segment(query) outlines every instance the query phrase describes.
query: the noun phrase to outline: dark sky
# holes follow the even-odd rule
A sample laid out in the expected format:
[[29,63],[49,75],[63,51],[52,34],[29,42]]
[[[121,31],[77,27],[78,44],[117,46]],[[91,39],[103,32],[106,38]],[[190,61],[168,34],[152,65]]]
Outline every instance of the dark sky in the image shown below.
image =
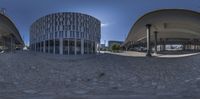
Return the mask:
[[191,10],[198,11],[200,12],[200,0],[0,0],[0,7],[2,8],[6,8],[7,10],[7,14],[16,25],[19,30],[21,35],[24,39],[25,43],[28,44],[29,42],[29,28],[32,23],[37,19],[45,15],[56,12],[79,12],[91,15],[101,20],[102,24],[102,37],[101,42],[104,43],[104,41],[113,40],[124,40],[135,21],[140,17],[146,13],[152,11],[165,8],[176,8],[187,9]]

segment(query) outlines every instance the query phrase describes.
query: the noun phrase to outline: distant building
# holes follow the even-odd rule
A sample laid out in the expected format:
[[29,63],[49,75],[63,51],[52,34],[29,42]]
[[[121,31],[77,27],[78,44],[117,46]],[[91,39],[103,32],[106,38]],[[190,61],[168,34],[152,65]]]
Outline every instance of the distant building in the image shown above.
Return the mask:
[[105,44],[101,44],[100,47],[102,49],[106,48],[106,45]]
[[6,11],[6,9],[4,8],[0,8],[0,13],[4,15],[5,15]]
[[69,12],[63,12],[59,13],[56,13],[47,15],[39,19],[33,23],[30,29],[30,46],[32,51],[48,53],[57,54],[71,55],[82,54],[89,54],[96,53],[98,49],[100,43],[101,33],[101,22],[97,19],[89,15],[79,13]]
[[113,46],[111,45],[118,44],[116,45],[121,45],[125,42],[121,41],[108,41],[108,47],[111,48]]

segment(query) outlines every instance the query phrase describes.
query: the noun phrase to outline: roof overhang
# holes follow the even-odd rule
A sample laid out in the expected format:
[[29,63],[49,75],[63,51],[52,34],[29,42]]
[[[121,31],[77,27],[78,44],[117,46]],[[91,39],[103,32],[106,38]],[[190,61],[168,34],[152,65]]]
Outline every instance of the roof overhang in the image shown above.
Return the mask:
[[6,16],[2,14],[0,14],[0,37],[7,37],[11,35],[13,36],[16,41],[16,44],[23,45],[24,45],[24,43],[22,39],[18,30],[12,21]]
[[159,10],[148,13],[138,19],[131,29],[126,39],[124,44],[131,42],[133,42],[146,41],[146,24],[151,24],[151,40],[154,40],[154,34],[153,32],[157,31],[158,33],[158,38],[166,39],[170,38],[173,39],[200,39],[200,21],[199,23],[200,17],[200,13],[188,10],[180,9],[165,9],[163,10]]

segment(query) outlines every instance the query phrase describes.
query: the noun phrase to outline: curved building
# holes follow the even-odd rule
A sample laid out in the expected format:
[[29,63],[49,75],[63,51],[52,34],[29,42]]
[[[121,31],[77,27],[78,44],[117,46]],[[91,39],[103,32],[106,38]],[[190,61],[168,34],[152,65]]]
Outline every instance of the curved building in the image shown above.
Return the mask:
[[22,39],[18,30],[12,21],[5,15],[0,13],[0,51],[4,50],[5,51],[10,51],[18,49],[22,49],[24,45],[24,43]]
[[69,12],[63,12],[61,13],[56,13],[47,15],[39,19],[32,24],[30,30],[30,46],[33,51],[49,53],[60,54],[70,55],[83,54],[88,54],[95,53],[97,50],[97,46],[100,42],[101,34],[101,24],[99,20],[91,16],[85,14]]
[[162,9],[164,10],[159,10],[148,13],[144,15],[135,22],[128,35],[124,44],[123,44],[126,49],[129,49],[135,46],[146,46],[147,50],[147,56],[151,56],[151,50],[153,47],[151,46],[154,46],[155,52],[156,54],[158,45],[160,46],[160,50],[165,50],[165,45],[168,44],[178,44],[183,45],[183,49],[186,50],[186,49],[191,50],[197,50],[197,52],[200,48],[200,21],[199,23],[200,17],[200,13],[198,12],[188,10],[180,9]]

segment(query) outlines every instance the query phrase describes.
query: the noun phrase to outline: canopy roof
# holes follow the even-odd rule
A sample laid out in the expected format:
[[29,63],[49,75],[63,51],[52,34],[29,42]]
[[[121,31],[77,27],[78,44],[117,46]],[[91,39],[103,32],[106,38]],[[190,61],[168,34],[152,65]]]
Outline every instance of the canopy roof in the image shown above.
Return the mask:
[[6,16],[2,14],[0,14],[0,38],[3,37],[8,37],[12,35],[14,37],[15,41],[15,43],[20,45],[24,45],[24,43],[22,39],[18,30],[12,21]]
[[158,33],[158,43],[160,39],[160,38],[165,39],[182,39],[189,40],[196,39],[200,39],[200,13],[188,10],[180,9],[165,9],[163,10],[159,10],[148,13],[138,19],[131,29],[126,39],[124,44],[130,43],[130,42],[134,43],[141,42],[146,42],[146,24],[151,24],[151,41],[155,40],[154,39],[154,32],[157,31]]

